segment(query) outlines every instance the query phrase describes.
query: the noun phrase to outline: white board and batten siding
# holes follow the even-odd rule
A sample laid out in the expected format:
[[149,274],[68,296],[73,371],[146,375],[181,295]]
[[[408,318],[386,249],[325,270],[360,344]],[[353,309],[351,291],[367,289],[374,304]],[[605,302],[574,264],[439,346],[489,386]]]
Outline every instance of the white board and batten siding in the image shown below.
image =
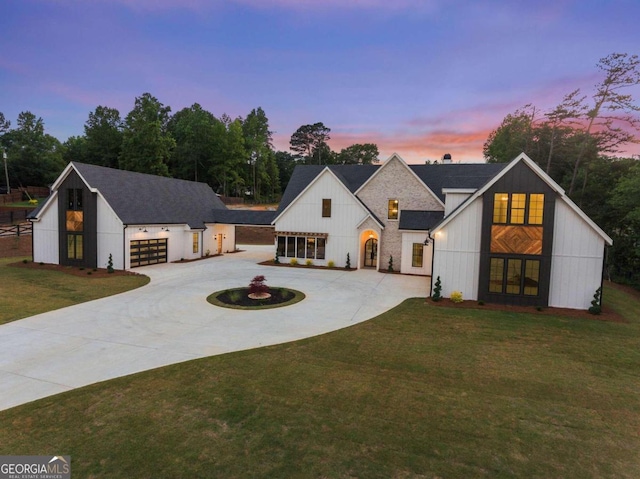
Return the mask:
[[447,216],[452,212],[460,205],[470,197],[475,191],[471,189],[443,189],[443,193],[445,194],[445,210],[444,215]]
[[58,217],[58,201],[56,193],[50,200],[48,205],[45,206],[45,211],[41,211],[39,215],[39,220],[32,222],[33,230],[32,235],[38,240],[33,242],[33,261],[39,263],[59,264],[59,258]]
[[219,224],[207,224],[204,232],[203,233],[203,250],[202,255],[206,256],[207,249],[211,255],[219,253],[218,249],[219,245],[217,235],[222,235],[221,254],[233,252],[236,248],[235,237],[235,225]]
[[433,270],[433,285],[438,276],[440,276],[443,297],[449,297],[452,291],[461,291],[464,299],[477,300],[478,284],[480,261],[480,251],[482,224],[482,197],[476,199],[440,230],[434,232],[434,246],[435,254]]
[[560,199],[556,202],[549,299],[549,305],[553,307],[561,307],[579,309],[587,309],[597,288],[601,286],[603,259],[605,243],[603,238],[571,208]]
[[[335,265],[341,267],[345,266],[347,253],[349,253],[353,265],[358,257],[359,245],[357,226],[368,214],[365,209],[333,174],[325,169],[308,189],[301,194],[277,220],[275,226],[275,235],[279,232],[326,233],[327,237],[325,256],[325,260],[313,260],[315,264],[326,265],[328,261],[334,261]],[[331,218],[322,218],[322,199],[331,199]],[[280,257],[280,261],[288,262],[290,258]]]
[[[401,273],[405,274],[422,275],[431,276],[433,248],[432,244],[425,246],[424,243],[426,236],[426,232],[414,233],[406,232],[402,234],[402,248],[401,269]],[[413,244],[420,244],[423,248],[423,261],[421,267],[415,267],[412,265],[413,261]]]
[[97,199],[97,266],[101,268],[106,268],[108,264],[110,254],[112,257],[114,269],[124,269],[126,263],[123,252],[123,230],[124,226],[122,222],[105,200],[99,193]]

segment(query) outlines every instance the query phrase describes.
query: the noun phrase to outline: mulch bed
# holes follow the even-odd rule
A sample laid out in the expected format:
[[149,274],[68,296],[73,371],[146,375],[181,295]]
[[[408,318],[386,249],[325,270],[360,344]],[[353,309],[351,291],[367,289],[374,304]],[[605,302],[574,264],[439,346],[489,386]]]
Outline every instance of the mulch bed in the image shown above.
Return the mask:
[[29,269],[55,271],[80,277],[95,278],[100,278],[126,276],[136,276],[140,274],[129,271],[121,270],[116,270],[112,273],[108,273],[107,269],[103,268],[83,268],[50,264],[42,264],[29,261],[25,263],[23,261],[8,264],[8,266]]
[[351,272],[356,270],[355,268],[333,267],[329,268],[328,266],[310,265],[308,266],[303,263],[299,263],[296,265],[291,265],[290,263],[286,262],[277,263],[273,260],[269,260],[258,263],[260,265],[282,267],[301,268],[312,269],[335,270],[347,271]]
[[[251,307],[267,305],[278,305],[290,301],[295,297],[295,293],[283,288],[277,288],[269,289],[270,297],[265,299],[252,299],[248,297],[249,293],[249,288],[239,288],[232,290],[223,292],[215,297],[216,299],[228,305],[237,306]],[[238,297],[233,298],[234,291]]]
[[479,301],[465,300],[460,303],[455,303],[448,298],[444,298],[437,302],[427,298],[426,303],[432,306],[465,309],[477,309],[495,311],[503,311],[517,313],[523,313],[547,316],[562,317],[626,323],[628,321],[619,314],[606,306],[606,298],[602,313],[598,315],[591,314],[588,311],[563,308],[546,307],[539,311],[536,307],[530,306],[517,306],[489,303],[480,306]]

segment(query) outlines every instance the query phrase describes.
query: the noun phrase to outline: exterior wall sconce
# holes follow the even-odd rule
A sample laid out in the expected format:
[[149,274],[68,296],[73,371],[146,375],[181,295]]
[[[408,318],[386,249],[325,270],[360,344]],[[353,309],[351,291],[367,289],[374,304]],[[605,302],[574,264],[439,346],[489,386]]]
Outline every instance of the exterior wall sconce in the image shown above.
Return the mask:
[[169,232],[170,231],[168,227],[161,227],[161,230],[167,232]]
[[374,234],[372,233],[369,234],[369,239],[373,239],[374,238]]
[[146,228],[146,226],[144,227],[139,228],[139,231],[141,231],[145,233],[149,231]]

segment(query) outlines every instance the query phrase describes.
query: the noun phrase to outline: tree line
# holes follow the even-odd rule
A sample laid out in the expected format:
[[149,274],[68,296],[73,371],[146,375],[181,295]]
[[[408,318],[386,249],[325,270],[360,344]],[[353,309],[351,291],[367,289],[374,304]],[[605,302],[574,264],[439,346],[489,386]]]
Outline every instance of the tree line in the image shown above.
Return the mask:
[[46,186],[52,183],[69,161],[74,161],[208,183],[218,193],[225,196],[236,196],[262,202],[276,201],[286,186],[296,164],[370,164],[378,161],[378,148],[375,144],[353,145],[338,152],[332,152],[327,143],[330,130],[321,123],[301,126],[291,137],[292,153],[274,150],[268,118],[261,107],[254,109],[245,117],[231,118],[224,113],[219,119],[196,103],[171,115],[171,109],[148,92],[136,98],[133,108],[123,119],[117,109],[101,106],[90,112],[84,127],[84,135],[70,137],[63,143],[45,132],[44,121],[29,111],[19,113],[15,129],[0,111],[0,144],[7,153],[10,182],[16,185]]
[[491,133],[484,147],[484,157],[489,162],[508,162],[523,151],[565,189],[567,193],[615,242],[607,258],[608,272],[613,279],[640,286],[640,157],[628,158],[617,156],[621,148],[638,142],[637,134],[640,129],[640,108],[630,91],[640,83],[640,60],[637,55],[614,53],[600,59],[597,65],[601,78],[590,93],[584,94],[578,89],[566,94],[557,106],[547,111],[542,111],[531,104],[525,106],[506,116],[499,127]]

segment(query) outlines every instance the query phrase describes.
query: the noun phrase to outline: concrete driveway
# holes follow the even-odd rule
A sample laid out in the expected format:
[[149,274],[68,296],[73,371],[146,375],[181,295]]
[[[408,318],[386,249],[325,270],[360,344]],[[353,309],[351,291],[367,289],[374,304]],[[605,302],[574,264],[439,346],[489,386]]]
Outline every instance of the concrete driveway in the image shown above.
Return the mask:
[[[273,248],[269,246],[245,246],[246,251],[190,263],[155,265],[138,270],[151,278],[150,284],[133,291],[42,314],[0,326],[0,410],[101,381],[192,359],[292,341],[333,331],[373,318],[410,297],[426,296],[427,281],[425,277],[384,274],[369,270],[349,272],[315,269],[267,267],[256,264],[272,257]],[[242,311],[216,307],[206,302],[206,297],[214,291],[247,285],[258,274],[264,274],[268,285],[289,287],[305,292],[306,299],[292,306],[260,311]]]

